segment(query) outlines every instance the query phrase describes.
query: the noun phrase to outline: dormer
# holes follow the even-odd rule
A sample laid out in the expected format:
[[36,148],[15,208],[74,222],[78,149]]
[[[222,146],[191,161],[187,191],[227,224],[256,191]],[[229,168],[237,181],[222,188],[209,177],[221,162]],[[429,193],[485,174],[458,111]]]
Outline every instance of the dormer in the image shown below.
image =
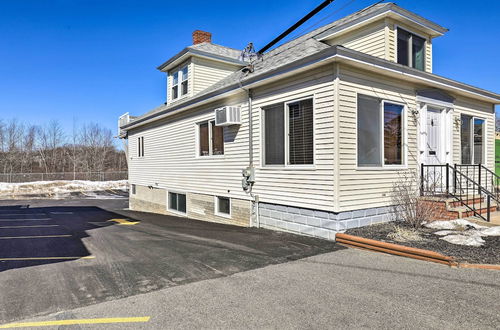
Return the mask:
[[317,35],[315,38],[330,45],[338,45],[375,56],[423,71],[432,72],[432,43],[433,39],[442,35],[449,30],[416,14],[406,10],[392,3],[384,3],[370,7],[365,10],[356,13],[345,23],[341,21]]
[[158,67],[158,70],[167,73],[167,103],[172,103],[197,94],[234,72],[239,70],[247,64],[240,60],[241,51],[212,43],[211,40],[212,35],[208,32],[197,30],[193,32],[193,45],[187,47],[179,53]]

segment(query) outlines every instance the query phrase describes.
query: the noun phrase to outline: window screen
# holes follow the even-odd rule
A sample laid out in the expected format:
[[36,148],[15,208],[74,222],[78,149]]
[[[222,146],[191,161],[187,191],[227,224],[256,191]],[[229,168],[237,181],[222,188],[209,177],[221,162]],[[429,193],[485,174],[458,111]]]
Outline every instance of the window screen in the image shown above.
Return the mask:
[[415,35],[412,35],[412,67],[424,71],[425,55],[425,39],[422,38]]
[[484,131],[484,120],[480,119],[474,118],[474,149],[473,153],[474,157],[474,164],[479,164],[484,163],[483,158],[483,153]]
[[186,213],[186,195],[184,194],[169,192],[169,208],[172,210],[178,211],[179,212]]
[[313,164],[313,99],[308,99],[288,104],[289,138],[289,164],[296,165]]
[[186,66],[181,70],[182,74],[181,92],[181,95],[184,95],[188,93],[188,67]]
[[264,112],[264,139],[265,161],[266,165],[285,165],[284,130],[284,103],[278,104],[263,108]]
[[215,155],[223,155],[224,153],[224,131],[222,126],[215,126],[215,122],[213,121],[211,122],[212,136],[212,154]]
[[199,141],[200,145],[199,148],[200,148],[199,155],[202,156],[208,156],[209,154],[209,127],[208,122],[199,125]]
[[471,135],[472,130],[471,129],[472,117],[467,115],[461,115],[461,160],[462,164],[471,164],[472,159],[471,156],[472,155],[471,140],[472,140]]
[[230,213],[230,198],[226,197],[217,197],[217,208],[218,206],[217,212],[222,214],[226,214],[229,215]]
[[403,143],[402,145],[403,130],[402,126],[403,120],[402,113],[403,115],[403,106],[389,103],[384,103],[384,163],[387,165],[399,165],[403,164]]
[[358,120],[357,118],[358,133],[357,139],[358,145],[358,166],[370,167],[371,166],[379,166],[382,164],[381,159],[381,146],[380,103],[379,99],[362,95],[358,95]]

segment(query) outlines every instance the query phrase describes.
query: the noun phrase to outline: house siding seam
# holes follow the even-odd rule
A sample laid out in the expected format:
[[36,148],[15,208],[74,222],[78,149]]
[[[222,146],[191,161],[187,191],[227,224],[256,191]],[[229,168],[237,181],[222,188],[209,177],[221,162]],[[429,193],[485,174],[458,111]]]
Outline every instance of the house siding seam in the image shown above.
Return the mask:
[[261,227],[269,229],[285,231],[332,240],[335,240],[335,234],[350,229],[380,223],[392,221],[393,217],[392,209],[388,207],[371,208],[345,212],[337,213],[291,206],[277,204],[263,203],[259,203],[259,223]]

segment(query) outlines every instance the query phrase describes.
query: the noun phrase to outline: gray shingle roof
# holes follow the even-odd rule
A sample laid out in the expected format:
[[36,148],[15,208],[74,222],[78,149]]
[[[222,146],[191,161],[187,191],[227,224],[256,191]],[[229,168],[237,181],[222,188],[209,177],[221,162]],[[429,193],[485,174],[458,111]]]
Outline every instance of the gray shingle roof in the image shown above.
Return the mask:
[[[345,24],[360,17],[388,6],[392,3],[382,3],[373,5],[326,25],[316,29],[308,33],[286,43],[264,54],[254,63],[254,69],[253,73],[245,74],[241,71],[237,71],[204,90],[191,97],[185,98],[172,104],[162,105],[136,118],[138,120],[153,115],[158,112],[165,110],[173,106],[178,106],[192,99],[225,87],[240,81],[244,81],[258,74],[264,73],[268,71],[295,61],[318,52],[329,47],[327,44],[317,41],[314,37],[331,28]],[[186,49],[193,49],[197,50],[218,52],[234,56],[239,57],[240,52],[234,49],[208,43],[203,43],[187,47]],[[161,66],[166,66],[166,63]]]

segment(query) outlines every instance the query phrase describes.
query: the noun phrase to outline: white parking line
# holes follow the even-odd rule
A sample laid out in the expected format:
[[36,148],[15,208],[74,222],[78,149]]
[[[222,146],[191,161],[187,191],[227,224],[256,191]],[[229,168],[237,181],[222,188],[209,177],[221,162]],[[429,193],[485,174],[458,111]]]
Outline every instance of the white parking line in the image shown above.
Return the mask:
[[21,225],[19,226],[0,226],[0,229],[6,229],[23,228],[38,228],[55,227],[59,227],[59,225]]
[[7,222],[24,221],[43,221],[52,220],[52,218],[31,218],[27,219],[0,219],[0,222]]
[[61,238],[70,237],[73,235],[44,235],[40,236],[10,236],[0,237],[0,240],[15,239],[26,239],[49,238]]

